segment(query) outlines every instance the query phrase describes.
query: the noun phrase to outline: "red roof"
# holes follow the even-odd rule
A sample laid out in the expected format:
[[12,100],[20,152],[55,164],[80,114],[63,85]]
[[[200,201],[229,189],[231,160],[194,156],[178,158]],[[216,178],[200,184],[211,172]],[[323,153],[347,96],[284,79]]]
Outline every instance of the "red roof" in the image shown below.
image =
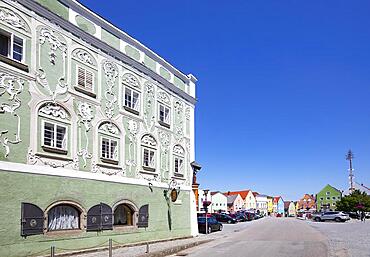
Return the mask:
[[223,193],[226,196],[228,196],[240,194],[243,200],[246,198],[250,190],[243,190],[241,191],[235,191]]
[[277,203],[281,197],[282,196],[276,196],[278,197],[274,197],[273,200],[274,203]]

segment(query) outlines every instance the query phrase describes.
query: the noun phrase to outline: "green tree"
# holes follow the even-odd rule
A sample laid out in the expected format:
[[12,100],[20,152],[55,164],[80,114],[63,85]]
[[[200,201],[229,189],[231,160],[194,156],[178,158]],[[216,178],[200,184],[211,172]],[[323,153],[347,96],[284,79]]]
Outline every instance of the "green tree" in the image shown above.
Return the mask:
[[[336,202],[337,210],[341,211],[350,212],[358,211],[359,210],[370,211],[370,196],[363,192],[362,193],[358,190],[354,190],[350,195],[344,196],[341,200]],[[359,207],[363,206],[362,207],[362,208]]]

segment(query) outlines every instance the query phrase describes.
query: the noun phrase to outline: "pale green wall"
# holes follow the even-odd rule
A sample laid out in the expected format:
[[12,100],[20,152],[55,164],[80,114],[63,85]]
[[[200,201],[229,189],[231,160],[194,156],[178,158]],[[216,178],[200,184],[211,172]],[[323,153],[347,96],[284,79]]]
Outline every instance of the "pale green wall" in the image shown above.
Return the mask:
[[68,12],[68,8],[57,0],[35,0],[47,8],[51,11],[57,14],[67,20],[68,20],[69,15]]
[[[162,189],[153,187],[153,192],[146,186],[140,186],[80,179],[56,177],[41,175],[36,175],[8,172],[0,170],[0,187],[2,191],[0,195],[0,200],[2,207],[0,214],[0,256],[28,256],[48,248],[52,245],[62,248],[69,248],[73,249],[93,247],[106,241],[111,238],[118,242],[127,243],[165,238],[186,236],[190,235],[190,215],[187,215],[190,207],[189,192],[180,192],[179,198],[182,202],[181,206],[170,203],[170,208],[172,223],[172,230],[169,230],[168,215],[168,206]],[[53,203],[60,200],[68,200],[76,202],[82,206],[87,212],[90,207],[103,202],[111,206],[124,199],[132,201],[139,209],[141,205],[149,204],[149,225],[147,229],[141,228],[129,233],[123,233],[118,231],[90,232],[82,232],[76,235],[61,235],[57,236],[37,235],[24,238],[20,237],[20,226],[21,202],[27,202],[35,204],[44,210]]]
[[77,15],[75,19],[78,26],[83,30],[89,33],[94,35],[96,33],[96,29],[93,23],[89,21],[85,18],[83,16]]

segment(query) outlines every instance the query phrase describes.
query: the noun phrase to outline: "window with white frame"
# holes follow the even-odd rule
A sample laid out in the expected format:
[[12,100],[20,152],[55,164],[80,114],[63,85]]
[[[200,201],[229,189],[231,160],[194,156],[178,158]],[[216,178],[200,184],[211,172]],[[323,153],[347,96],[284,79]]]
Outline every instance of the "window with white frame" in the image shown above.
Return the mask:
[[43,124],[43,146],[65,150],[67,150],[67,127],[59,124],[44,121]]
[[176,145],[173,147],[173,151],[174,169],[174,174],[175,176],[182,175],[183,177],[184,173],[184,160],[185,152],[184,148],[180,145]]
[[142,165],[143,169],[151,171],[154,171],[156,167],[156,154],[157,142],[153,136],[149,134],[147,134],[142,137],[141,141],[142,149]]
[[80,66],[77,66],[77,83],[78,87],[82,88],[89,91],[93,91],[94,89],[94,74],[90,71]]
[[135,90],[128,87],[126,87],[125,90],[124,106],[129,108],[138,112],[140,111],[140,96],[139,92]]
[[183,168],[184,162],[183,158],[179,157],[175,157],[174,159],[174,163],[175,173],[181,173],[183,172]]
[[120,131],[116,125],[111,122],[104,122],[99,125],[98,129],[98,133],[100,145],[100,160],[107,163],[117,165],[119,162],[120,156],[119,152],[120,146],[119,148],[120,138]]
[[159,106],[159,119],[160,123],[161,123],[165,124],[170,125],[170,109],[169,107],[165,105],[160,103]]
[[105,159],[114,160],[118,161],[118,144],[117,140],[108,138],[102,137],[101,142],[101,157]]
[[24,40],[21,38],[11,33],[6,32],[4,31],[0,31],[0,55],[10,58],[17,61],[22,62],[24,58]]

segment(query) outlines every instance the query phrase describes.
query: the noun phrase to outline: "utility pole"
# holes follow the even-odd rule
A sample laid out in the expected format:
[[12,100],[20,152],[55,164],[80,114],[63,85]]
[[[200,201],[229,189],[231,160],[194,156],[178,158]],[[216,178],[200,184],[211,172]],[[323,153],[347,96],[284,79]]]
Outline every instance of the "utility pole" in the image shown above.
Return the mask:
[[354,185],[354,180],[353,182],[354,175],[353,173],[354,169],[353,171],[352,161],[354,157],[354,156],[351,150],[349,150],[346,156],[346,160],[350,161],[349,162],[349,186],[350,184],[349,192],[351,193],[355,190]]

